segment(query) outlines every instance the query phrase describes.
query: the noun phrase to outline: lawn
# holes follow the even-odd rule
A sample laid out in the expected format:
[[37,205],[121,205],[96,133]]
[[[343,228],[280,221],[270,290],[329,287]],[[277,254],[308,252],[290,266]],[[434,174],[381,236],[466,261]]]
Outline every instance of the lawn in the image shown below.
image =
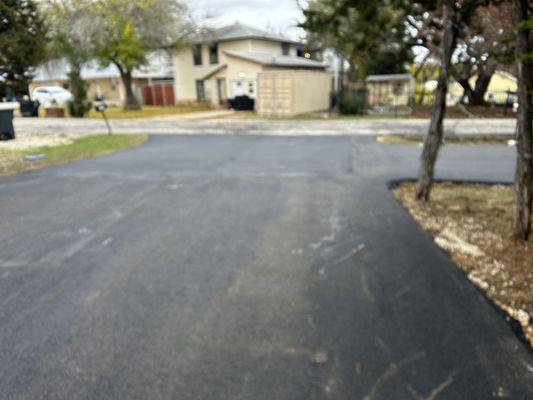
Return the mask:
[[514,202],[512,186],[494,185],[442,183],[434,186],[430,203],[421,203],[414,200],[415,183],[406,183],[395,189],[395,195],[404,205],[427,232],[434,237],[436,243],[450,254],[453,261],[467,274],[468,278],[496,304],[521,325],[524,336],[533,347],[533,239],[526,243],[514,240],[512,236],[512,225]]
[[[130,110],[126,111],[121,108],[123,107],[109,107],[106,111],[106,116],[111,119],[127,119],[146,118],[177,115],[201,111],[206,111],[211,109],[210,104],[198,104],[200,105],[182,106],[143,106],[141,110]],[[102,113],[96,112],[93,108],[86,117],[93,118],[102,118]]]
[[[463,135],[459,136],[449,136],[444,138],[443,143],[444,145],[448,144],[465,145],[489,145],[500,144],[508,145],[510,140],[513,140],[513,137],[504,135]],[[381,143],[399,145],[403,145],[422,146],[424,138],[422,136],[408,135],[386,135],[382,136],[378,136],[376,140]]]
[[[85,159],[100,156],[138,145],[147,139],[147,135],[115,135],[111,136],[103,135],[90,136],[74,139],[65,139],[55,144],[37,147],[20,148],[12,146],[16,142],[0,142],[0,175],[7,175],[40,168],[47,166]],[[25,156],[43,154],[47,157],[37,161],[26,161]]]
[[[121,107],[109,107],[106,111],[107,117],[111,119],[130,119],[149,118],[161,116],[166,116],[179,115],[201,111],[207,111],[211,109],[210,104],[206,104],[175,106],[143,106],[141,110],[132,110],[126,111]],[[92,108],[86,116],[89,118],[103,118],[101,113],[97,112]],[[39,117],[45,118],[45,110],[41,107],[39,110]],[[68,117],[68,113],[65,109],[65,116]]]

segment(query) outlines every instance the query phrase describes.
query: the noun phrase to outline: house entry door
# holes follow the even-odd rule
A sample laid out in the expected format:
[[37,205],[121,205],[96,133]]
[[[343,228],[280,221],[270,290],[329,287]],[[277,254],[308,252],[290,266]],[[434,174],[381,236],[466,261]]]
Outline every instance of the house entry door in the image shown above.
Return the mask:
[[239,80],[236,80],[232,82],[232,93],[233,97],[242,96],[244,95],[244,85],[243,81]]
[[219,104],[222,105],[226,103],[227,99],[226,83],[226,79],[224,78],[221,78],[217,79],[217,91]]

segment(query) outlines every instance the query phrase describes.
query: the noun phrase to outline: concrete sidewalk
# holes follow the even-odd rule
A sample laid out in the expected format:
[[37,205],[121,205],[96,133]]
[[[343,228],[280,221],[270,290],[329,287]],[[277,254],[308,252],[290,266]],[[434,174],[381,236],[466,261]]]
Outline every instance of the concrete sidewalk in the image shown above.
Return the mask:
[[[166,118],[162,117],[151,119],[111,120],[112,130],[117,133],[181,134],[239,134],[285,136],[314,135],[374,135],[401,134],[422,135],[426,133],[429,123],[429,119],[374,119],[368,118],[321,120],[260,120],[212,119]],[[17,118],[14,122],[17,135],[40,134],[52,134],[81,135],[103,133],[107,132],[104,121],[99,119],[41,119]],[[515,130],[515,119],[449,119],[444,122],[446,135],[471,135],[475,134],[498,135],[513,135]]]

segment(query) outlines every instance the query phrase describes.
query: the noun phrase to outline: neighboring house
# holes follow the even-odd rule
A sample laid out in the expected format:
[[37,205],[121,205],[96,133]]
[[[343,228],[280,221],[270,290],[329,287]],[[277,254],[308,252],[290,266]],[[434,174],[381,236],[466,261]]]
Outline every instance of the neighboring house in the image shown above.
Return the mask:
[[[174,105],[174,90],[172,58],[163,52],[156,52],[149,55],[147,65],[133,71],[133,85],[137,98],[142,104],[155,105]],[[125,92],[118,69],[113,65],[104,68],[100,67],[97,61],[92,61],[82,68],[81,76],[89,85],[88,98],[93,100],[99,97],[103,97],[105,101],[111,105],[121,105],[125,99]],[[30,85],[30,94],[36,87],[45,86],[60,86],[68,89],[67,75],[69,68],[66,60],[56,60],[41,66],[37,69],[35,77]]]
[[[174,56],[174,76],[176,101],[180,103],[209,101],[215,105],[225,105],[227,100],[240,96],[247,96],[253,99],[258,99],[259,82],[262,73],[282,72],[296,74],[315,72],[309,76],[313,78],[321,76],[314,82],[309,80],[307,85],[315,85],[314,93],[319,93],[320,101],[315,101],[306,106],[308,99],[305,89],[296,84],[291,84],[290,104],[284,99],[280,106],[285,105],[288,109],[280,111],[284,114],[318,111],[314,108],[328,109],[331,86],[331,76],[325,72],[327,65],[317,61],[298,56],[298,43],[283,36],[237,23],[236,24],[213,30],[193,38],[191,47],[183,49]],[[267,96],[266,88],[263,101],[276,101],[271,95]],[[272,74],[264,77],[268,82],[272,82]],[[294,102],[299,103],[298,107],[293,107]],[[264,87],[272,87],[266,82]],[[319,91],[316,90],[316,85],[320,85]]]
[[[504,104],[509,101],[512,102],[516,101],[517,83],[517,79],[510,73],[503,71],[496,71],[492,77],[488,87],[484,98],[487,103],[500,104]],[[462,99],[464,91],[461,85],[456,82],[450,83],[447,99],[447,104],[457,104]],[[473,76],[469,82],[472,89],[475,85],[477,77]]]
[[[496,71],[492,77],[484,97],[486,103],[501,104],[511,103],[516,101],[517,83],[517,79],[510,73],[503,71]],[[462,86],[456,82],[450,83],[446,101],[449,106],[458,104],[463,98],[464,90]],[[427,95],[428,94],[433,94],[437,86],[437,80],[432,80],[425,83],[423,87]],[[477,77],[473,76],[469,81],[471,87],[474,89]],[[431,104],[433,100],[433,96],[426,96],[424,104]]]
[[408,106],[412,104],[416,83],[414,78],[410,73],[404,74],[394,74],[370,75],[366,78],[367,102],[368,106]]

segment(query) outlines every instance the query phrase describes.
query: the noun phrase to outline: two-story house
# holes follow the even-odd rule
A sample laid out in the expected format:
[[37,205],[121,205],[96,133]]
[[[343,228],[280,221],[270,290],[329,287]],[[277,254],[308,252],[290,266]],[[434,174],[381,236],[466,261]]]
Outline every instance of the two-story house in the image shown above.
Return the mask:
[[214,104],[222,104],[228,99],[243,95],[256,99],[258,88],[258,74],[270,71],[286,71],[297,70],[324,71],[328,66],[317,61],[298,56],[297,51],[298,43],[285,37],[238,23],[213,30],[196,37],[192,40],[192,46],[177,53],[174,57],[174,74],[175,94],[177,103],[210,101]]

